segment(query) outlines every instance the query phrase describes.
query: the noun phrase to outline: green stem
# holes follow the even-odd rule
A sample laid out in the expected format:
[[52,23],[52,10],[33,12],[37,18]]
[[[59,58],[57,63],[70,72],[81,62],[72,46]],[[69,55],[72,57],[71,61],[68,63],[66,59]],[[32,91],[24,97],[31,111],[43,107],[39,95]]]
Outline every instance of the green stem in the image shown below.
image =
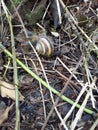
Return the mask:
[[[60,93],[55,89],[51,86],[49,85],[43,80],[28,68],[18,59],[16,59],[16,62],[27,72],[34,78],[38,81],[45,87],[48,89],[52,89],[50,90],[55,94],[59,96]],[[74,104],[74,101],[73,101],[65,96],[63,94],[60,98],[72,105]],[[13,58],[13,56],[8,50],[4,48],[4,47],[0,42],[0,48],[3,49],[4,49],[4,51],[9,57]],[[84,108],[84,112],[85,112],[89,114],[94,114],[94,111],[91,110],[87,108]],[[78,104],[77,103],[76,107],[79,108],[82,106]]]
[[12,22],[11,17],[7,8],[3,0],[0,2],[2,2],[2,6],[6,15],[6,17],[8,21],[10,29],[11,39],[12,48],[12,52],[13,58],[12,56],[13,62],[13,69],[14,75],[13,76],[15,87],[15,97],[16,97],[15,101],[16,107],[16,123],[15,130],[20,130],[20,117],[19,113],[20,113],[19,109],[19,105],[18,92],[18,86],[17,88],[18,84],[18,79],[17,70],[16,55],[15,45],[14,36]]

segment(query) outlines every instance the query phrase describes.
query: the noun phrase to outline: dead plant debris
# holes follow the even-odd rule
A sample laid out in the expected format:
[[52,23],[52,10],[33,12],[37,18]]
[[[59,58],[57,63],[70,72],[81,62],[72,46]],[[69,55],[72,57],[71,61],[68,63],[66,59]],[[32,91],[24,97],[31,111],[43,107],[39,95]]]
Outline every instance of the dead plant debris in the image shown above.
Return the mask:
[[[16,53],[17,59],[19,59],[27,68],[31,70],[43,80],[49,84],[60,93],[60,97],[54,94],[42,85],[40,81],[35,80],[35,78],[30,75],[17,64],[19,97],[19,108],[18,108],[20,112],[19,116],[20,120],[19,124],[20,130],[60,130],[89,130],[98,130],[98,113],[97,115],[98,107],[98,1],[96,0],[31,0],[10,0],[8,1],[4,0],[0,0],[0,45],[2,44],[8,51],[12,52],[10,27],[7,20],[11,18],[11,23],[13,27],[14,36]],[[0,80],[0,96],[0,130],[11,130],[15,129],[16,125],[17,118],[15,112],[17,112],[15,105],[14,107],[16,97],[15,92],[13,75],[14,75],[12,58],[11,60],[5,53],[3,49],[0,49]],[[74,101],[74,103],[69,103],[64,101],[60,98],[61,94]],[[84,108],[88,108],[88,109],[88,113],[84,112]],[[80,104],[80,108],[76,108],[77,104]],[[92,115],[89,111],[90,109],[93,113]]]

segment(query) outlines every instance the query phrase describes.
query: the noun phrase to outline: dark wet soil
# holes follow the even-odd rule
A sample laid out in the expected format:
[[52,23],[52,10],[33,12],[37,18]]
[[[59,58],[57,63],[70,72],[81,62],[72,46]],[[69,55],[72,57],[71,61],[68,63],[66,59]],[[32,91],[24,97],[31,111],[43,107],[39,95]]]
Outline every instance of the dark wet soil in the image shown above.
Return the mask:
[[[66,69],[69,68],[73,72],[79,61],[81,57],[88,55],[85,48],[89,48],[87,45],[83,46],[81,42],[81,38],[86,44],[87,40],[77,28],[79,36],[76,35],[75,30],[71,25],[67,18],[64,17],[64,13],[62,10],[62,23],[60,26],[56,17],[53,15],[57,13],[57,9],[53,10],[53,6],[50,6],[46,14],[44,21],[42,23],[42,17],[49,3],[48,0],[45,2],[44,0],[38,1],[36,6],[36,0],[33,1],[29,0],[22,3],[22,6],[19,2],[16,6],[27,30],[39,36],[42,32],[41,28],[35,24],[38,23],[46,29],[46,36],[50,36],[53,41],[54,45],[54,51],[52,56],[48,57],[40,55],[39,56],[45,71],[49,84],[58,91],[61,92],[64,87],[69,79],[71,73]],[[24,101],[19,102],[20,118],[20,130],[41,130],[42,127],[53,105],[49,90],[43,86],[41,84],[28,74],[18,65],[19,90],[24,97]],[[11,5],[10,1],[5,1],[6,5],[9,9],[11,11],[12,17],[13,28],[15,37],[20,36],[20,40],[15,40],[15,44],[17,53],[17,58],[21,60],[25,64],[35,73],[41,78],[46,81],[44,74],[37,57],[34,52],[29,46],[26,39],[24,39],[24,32],[21,36],[22,28],[17,25],[21,25],[20,21],[12,6]],[[64,1],[66,5],[74,17],[80,22],[80,26],[89,37],[98,26],[98,22],[97,17],[94,13],[98,13],[97,9],[98,3],[96,0],[92,1],[86,3],[81,1],[73,0],[69,2]],[[13,84],[13,73],[12,62],[11,60],[10,65],[5,75],[4,75],[5,70],[8,63],[8,56],[5,55],[3,51],[0,54],[0,74],[2,78],[4,74],[3,78]],[[75,101],[80,92],[82,88],[75,78],[72,77],[65,90],[63,94],[67,97]],[[96,81],[96,86],[98,86],[98,54],[95,50],[91,50],[90,52],[91,60],[89,57],[87,61],[89,70],[93,78],[96,76],[97,80]],[[4,18],[3,23],[5,31],[1,32],[0,39],[5,47],[11,52],[11,44],[10,33],[7,21],[5,15],[1,18]],[[81,119],[77,125],[76,130],[80,128],[83,130],[89,130],[96,118],[94,115],[91,115],[84,112]],[[60,125],[61,121],[54,110],[44,130],[61,130],[65,129]],[[1,125],[0,130],[14,130],[15,126],[15,103],[12,110],[9,113],[8,119]],[[84,64],[84,59],[83,59],[75,73],[76,78],[84,83],[88,82]],[[70,109],[72,105],[60,99],[57,105],[57,108],[63,119]],[[87,103],[87,107],[97,113],[98,102],[97,100],[98,96],[98,92],[94,89],[93,93],[96,100],[96,109],[93,109],[92,104],[90,98]],[[68,128],[75,117],[78,110],[76,107],[68,119],[67,124]],[[8,106],[13,102],[15,102],[10,99],[0,97],[0,100],[4,101]],[[37,18],[35,17],[35,12],[40,11],[36,7],[43,8],[41,16],[36,14]],[[86,91],[80,99],[79,104],[82,104],[86,95]],[[55,32],[59,33],[59,37],[54,36],[51,32]],[[53,94],[54,102],[57,98],[57,95]],[[36,11],[32,14],[31,13],[34,6]],[[66,64],[67,68],[63,65]],[[33,18],[36,18],[34,22]],[[2,24],[2,19],[0,21]],[[97,40],[95,44],[97,45]],[[58,60],[60,58],[61,62]],[[98,129],[97,125],[96,130]],[[92,3],[90,6],[90,2]]]

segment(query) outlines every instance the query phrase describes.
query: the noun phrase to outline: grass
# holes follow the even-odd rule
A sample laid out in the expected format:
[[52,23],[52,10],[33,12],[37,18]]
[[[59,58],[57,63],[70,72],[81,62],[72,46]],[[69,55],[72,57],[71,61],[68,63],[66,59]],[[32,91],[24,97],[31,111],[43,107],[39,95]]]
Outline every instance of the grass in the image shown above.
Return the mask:
[[[37,56],[39,62],[41,67],[46,81],[45,81],[42,79],[36,74],[32,71],[24,64],[18,59],[16,57],[15,45],[14,36],[11,18],[10,14],[3,1],[4,0],[1,0],[6,16],[7,20],[9,24],[10,33],[11,37],[12,49],[12,53],[9,52],[2,44],[2,42],[0,42],[0,47],[1,51],[3,48],[4,53],[9,57],[13,59],[14,81],[15,86],[16,90],[16,130],[18,130],[20,129],[19,122],[20,124],[19,115],[19,111],[18,106],[19,108],[18,95],[18,91],[17,84],[18,86],[17,69],[17,64],[29,74],[39,82],[39,85],[42,85],[50,91],[51,98],[53,103],[53,107],[51,109],[50,114],[47,119],[46,115],[45,106],[43,92],[41,86],[40,88],[43,101],[44,112],[44,116],[45,122],[43,126],[42,130],[44,130],[45,126],[54,110],[54,108],[61,122],[61,126],[63,123],[64,128],[67,130],[66,124],[65,124],[67,120],[72,113],[76,106],[77,109],[78,107],[78,111],[75,118],[71,124],[70,126],[71,130],[74,130],[78,122],[78,121],[82,116],[83,112],[85,112],[91,115],[97,114],[94,111],[87,108],[86,107],[87,101],[90,99],[92,103],[93,108],[95,108],[95,102],[94,97],[92,91],[95,87],[96,81],[96,77],[92,76],[91,71],[90,73],[89,65],[88,61],[90,56],[90,51],[91,47],[93,48],[97,55],[98,57],[98,48],[94,43],[92,47],[92,44],[93,42],[89,36],[80,28],[74,18],[66,7],[62,1],[62,0],[56,1],[58,2],[60,1],[60,3],[66,13],[68,17],[68,21],[78,39],[80,43],[83,48],[81,48],[87,51],[82,51],[81,49],[82,57],[82,63],[78,62],[76,64],[75,71],[71,71],[71,68],[67,68],[69,67],[65,65],[61,59],[57,58],[58,62],[60,62],[60,63],[64,69],[68,71],[68,72],[71,76],[68,78],[64,89],[61,90],[61,93],[55,89],[50,85],[49,85],[47,76],[46,75],[44,68],[41,62],[41,60],[35,50],[34,51]],[[73,77],[77,83],[81,86],[81,90],[77,96],[76,101],[74,101],[63,95],[63,94],[65,91],[66,86],[68,86],[69,82],[71,82],[71,78]],[[59,100],[56,101],[58,102],[54,102],[53,95],[51,94],[54,94],[58,96],[58,100],[60,97],[63,101],[67,102],[72,105],[71,109],[69,111],[65,116],[64,119],[61,117],[59,112],[58,111],[56,106],[57,106]],[[75,74],[76,71],[79,65],[81,65],[81,63],[83,68],[84,66],[84,73],[83,73],[86,80],[85,80],[86,82],[81,83],[81,82]],[[13,2],[12,5],[18,17],[26,35],[26,37],[28,37],[24,24],[17,10],[14,5],[16,5],[20,3],[20,0],[10,0]],[[84,100],[81,105],[79,104],[78,103],[81,97],[84,93],[85,92],[86,92]],[[91,129],[92,130],[95,128],[98,121],[98,118],[92,126]],[[83,37],[80,34],[79,36],[80,31],[87,41],[85,44]],[[60,17],[59,5],[58,8],[59,15]],[[30,43],[32,48],[33,48],[32,44]],[[36,64],[35,67],[36,69]],[[73,65],[72,68],[73,70]],[[37,72],[37,69],[36,70]]]
[[14,4],[17,5],[22,1],[19,0],[13,0]]

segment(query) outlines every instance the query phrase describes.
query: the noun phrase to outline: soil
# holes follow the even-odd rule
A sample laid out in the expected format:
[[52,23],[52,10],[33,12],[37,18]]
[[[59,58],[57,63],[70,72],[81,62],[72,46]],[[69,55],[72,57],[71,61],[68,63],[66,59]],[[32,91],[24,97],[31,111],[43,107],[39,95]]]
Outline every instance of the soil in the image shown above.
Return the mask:
[[[50,85],[60,93],[64,87],[63,95],[76,102],[76,100],[82,89],[80,82],[84,85],[90,81],[91,86],[95,77],[96,79],[95,86],[92,90],[92,94],[96,101],[95,104],[95,108],[93,108],[92,101],[90,97],[88,100],[86,106],[96,114],[98,109],[98,72],[98,36],[98,2],[97,0],[85,2],[80,0],[79,1],[75,0],[67,2],[65,0],[64,3],[74,18],[77,22],[77,26],[73,21],[68,14],[64,12],[61,6],[62,23],[59,25],[58,11],[56,5],[49,1],[40,0],[36,1],[27,0],[23,1],[23,0],[16,5],[15,5],[22,20],[26,30],[29,37],[28,39],[24,32],[19,18],[12,5],[10,1],[4,1],[11,14],[12,18],[12,22],[15,40],[15,45],[17,58],[25,64],[31,70],[35,73],[42,79],[49,82]],[[33,77],[24,70],[17,64],[18,68],[16,69],[18,70],[19,90],[24,97],[24,101],[19,101],[20,119],[20,130],[41,130],[52,107],[53,107],[53,103],[50,91],[46,88],[39,82]],[[0,77],[3,77],[3,80],[10,82],[12,84],[14,84],[13,74],[14,76],[13,68],[13,64],[11,58],[9,64],[9,58],[4,52],[0,50]],[[0,22],[4,27],[0,26],[0,40],[6,49],[7,48],[11,53],[12,50],[10,28],[4,11],[2,7],[2,13],[1,17]],[[29,44],[28,40],[30,40],[35,49],[37,43],[36,41],[41,38],[45,38],[50,40],[54,46],[53,53],[47,57],[47,49],[44,55],[38,53],[41,62],[43,66],[43,69],[34,51]],[[6,106],[10,106],[13,102],[15,104],[9,113],[7,120],[2,123],[0,127],[0,130],[14,130],[15,128],[16,115],[15,101],[9,98],[0,96],[1,101],[5,102]],[[76,125],[75,130],[89,130],[95,121],[98,116],[84,112],[83,111],[81,118]],[[65,128],[61,125],[61,121],[59,117],[55,110],[54,110],[45,126],[45,130],[65,130]],[[71,108],[73,106],[60,98],[56,106],[56,107],[60,115],[64,118]],[[67,120],[66,124],[69,130],[72,122],[73,122],[79,109],[75,108]],[[80,106],[82,104],[87,94],[86,90],[81,97],[79,101]],[[91,39],[95,44],[97,49],[94,48],[85,36],[85,34]],[[52,94],[54,101],[58,98],[58,95]],[[79,28],[81,28],[85,33],[84,35]],[[39,25],[40,25],[45,29],[44,32]],[[95,129],[96,130],[98,129],[98,124]],[[87,90],[89,90],[89,86],[88,84]],[[81,58],[82,57],[81,63],[79,62]],[[45,74],[48,78],[46,80]],[[46,11],[46,9],[49,5],[49,7]],[[44,14],[45,18],[43,19]],[[74,73],[74,76],[71,74]]]

